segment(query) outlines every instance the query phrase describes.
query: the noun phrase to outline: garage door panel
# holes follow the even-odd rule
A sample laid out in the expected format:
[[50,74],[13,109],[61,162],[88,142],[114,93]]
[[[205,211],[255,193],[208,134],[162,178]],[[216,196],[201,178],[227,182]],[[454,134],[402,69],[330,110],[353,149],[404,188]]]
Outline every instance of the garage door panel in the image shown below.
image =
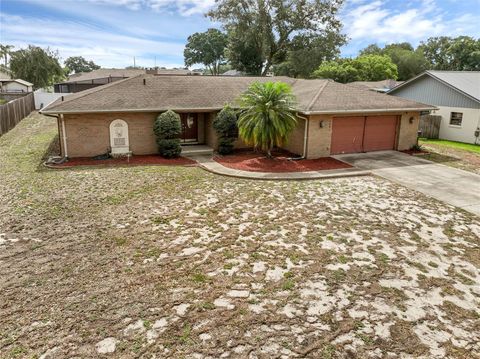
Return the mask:
[[363,152],[386,150],[393,150],[395,147],[397,120],[397,116],[367,116],[365,126],[365,131],[363,143]]
[[348,117],[334,117],[332,125],[331,150],[331,154],[353,153],[362,152],[362,144],[365,118],[361,116],[352,116]]

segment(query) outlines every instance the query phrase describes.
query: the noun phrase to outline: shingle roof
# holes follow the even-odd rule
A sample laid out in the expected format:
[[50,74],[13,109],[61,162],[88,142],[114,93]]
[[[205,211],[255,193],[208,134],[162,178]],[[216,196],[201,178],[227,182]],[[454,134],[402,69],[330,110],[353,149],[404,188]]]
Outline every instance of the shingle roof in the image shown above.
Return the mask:
[[135,77],[122,80],[67,96],[60,98],[46,107],[42,112],[47,113],[123,112],[127,111],[158,112],[170,109],[178,111],[201,110],[219,110],[227,103],[234,104],[237,98],[255,81],[261,82],[280,81],[290,84],[297,100],[297,107],[300,112],[308,114],[317,113],[329,113],[363,111],[426,110],[434,107],[398,97],[390,96],[356,88],[328,80],[319,79],[315,80],[295,79],[287,77],[251,77],[207,76],[168,76],[140,75]]
[[67,81],[61,83],[68,83],[86,81],[90,81],[96,79],[111,77],[125,77],[125,78],[137,76],[145,73],[145,69],[116,69],[103,68],[95,70],[89,72],[83,72],[70,75]]
[[[89,81],[97,79],[102,79],[110,77],[125,78],[133,77],[138,75],[145,74],[147,70],[143,69],[124,69],[106,68],[102,68],[88,72],[84,72],[73,74],[69,76],[68,80],[60,83],[69,83],[78,82]],[[162,75],[187,75],[192,74],[192,71],[185,69],[170,69],[156,68],[147,71],[152,71],[151,74]]]
[[387,80],[375,81],[356,81],[349,83],[348,84],[348,85],[368,89],[390,89],[399,85],[404,82],[402,81],[398,81],[391,79],[385,79]]
[[439,71],[429,70],[407,81],[391,90],[390,93],[394,92],[398,89],[417,80],[419,78],[428,75],[436,79],[441,81],[463,93],[479,101],[480,101],[480,71]]
[[1,79],[0,81],[7,83],[10,82],[16,82],[26,86],[33,86],[33,83],[31,83],[22,79]]

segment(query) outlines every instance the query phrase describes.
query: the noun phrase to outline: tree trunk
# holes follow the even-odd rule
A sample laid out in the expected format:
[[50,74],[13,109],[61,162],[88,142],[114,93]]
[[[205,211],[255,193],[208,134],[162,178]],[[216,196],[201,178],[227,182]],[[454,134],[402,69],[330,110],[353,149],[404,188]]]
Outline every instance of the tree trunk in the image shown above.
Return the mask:
[[267,151],[267,158],[271,158],[270,159],[274,157],[272,156],[271,152],[271,148],[268,148]]

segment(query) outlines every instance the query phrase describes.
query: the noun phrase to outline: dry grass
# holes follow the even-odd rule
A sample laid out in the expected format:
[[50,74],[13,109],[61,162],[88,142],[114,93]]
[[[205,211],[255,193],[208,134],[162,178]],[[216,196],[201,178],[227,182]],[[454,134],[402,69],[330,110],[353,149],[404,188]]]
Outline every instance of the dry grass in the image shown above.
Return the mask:
[[103,349],[115,347],[113,357],[202,358],[234,357],[243,358],[275,358],[423,357],[479,357],[480,270],[471,253],[478,253],[480,228],[476,217],[376,177],[302,182],[259,182],[214,176],[197,168],[151,167],[55,170],[44,170],[39,163],[55,134],[55,121],[35,114],[0,139],[0,319],[0,358],[33,358],[46,353],[56,357],[96,358]]

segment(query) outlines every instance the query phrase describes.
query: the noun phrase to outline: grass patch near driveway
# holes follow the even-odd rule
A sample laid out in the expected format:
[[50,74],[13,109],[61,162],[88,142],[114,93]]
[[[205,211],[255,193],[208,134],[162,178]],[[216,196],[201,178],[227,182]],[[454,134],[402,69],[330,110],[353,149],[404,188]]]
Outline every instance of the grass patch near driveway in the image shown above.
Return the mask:
[[112,357],[216,358],[227,352],[230,357],[260,357],[305,358],[384,357],[473,358],[480,350],[480,303],[479,218],[377,177],[363,177],[322,181],[254,181],[217,176],[193,167],[151,167],[79,168],[57,171],[38,166],[56,134],[56,120],[33,114],[0,139],[0,358],[65,357],[99,358],[102,350],[114,350]]
[[428,160],[475,173],[480,174],[480,145],[476,145],[450,141],[444,140],[420,139],[419,144],[430,153],[421,156]]
[[480,155],[480,143],[479,145],[460,142],[446,140],[438,139],[428,139],[422,138],[419,142],[423,145],[428,145],[432,144],[434,145],[446,147],[454,149],[459,149],[476,153]]

